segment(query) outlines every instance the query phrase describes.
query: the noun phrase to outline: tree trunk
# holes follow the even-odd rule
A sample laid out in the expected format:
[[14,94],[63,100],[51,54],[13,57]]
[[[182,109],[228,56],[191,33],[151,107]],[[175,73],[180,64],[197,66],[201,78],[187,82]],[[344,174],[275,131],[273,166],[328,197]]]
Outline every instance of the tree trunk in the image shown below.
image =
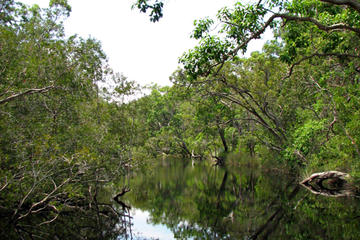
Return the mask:
[[225,133],[224,129],[223,129],[219,126],[218,125],[218,130],[222,143],[224,147],[224,152],[227,153],[229,151],[227,143],[225,137]]

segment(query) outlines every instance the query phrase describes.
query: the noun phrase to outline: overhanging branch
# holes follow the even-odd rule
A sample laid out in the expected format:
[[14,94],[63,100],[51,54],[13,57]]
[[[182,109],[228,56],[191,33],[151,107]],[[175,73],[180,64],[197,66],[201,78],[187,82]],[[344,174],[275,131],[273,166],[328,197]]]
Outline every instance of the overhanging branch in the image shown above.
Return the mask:
[[44,93],[49,91],[54,88],[56,87],[52,85],[43,88],[35,89],[29,89],[23,92],[12,95],[4,99],[0,100],[0,105],[4,104],[16,99],[24,96],[33,94],[38,93]]
[[321,23],[317,20],[313,18],[309,17],[303,17],[285,14],[279,14],[277,13],[273,15],[275,20],[275,18],[280,18],[284,19],[288,21],[306,22],[310,22],[317,26],[320,30],[326,31],[341,30],[347,30],[355,32],[359,34],[360,34],[360,29],[358,28],[354,28],[345,24],[341,23],[339,23],[328,26]]
[[360,58],[360,55],[347,54],[337,53],[315,53],[308,56],[306,56],[302,58],[298,61],[294,63],[291,65],[287,75],[282,79],[284,80],[290,77],[291,77],[292,74],[295,67],[296,66],[301,64],[301,63],[314,57],[337,57],[342,58],[340,57],[356,58]]
[[248,45],[249,42],[260,37],[276,18],[280,18],[288,21],[309,22],[313,23],[314,24],[321,30],[325,31],[342,30],[347,30],[355,32],[359,34],[360,34],[360,29],[358,28],[354,28],[345,24],[341,23],[336,24],[328,26],[325,25],[321,23],[317,20],[313,18],[309,17],[304,17],[296,16],[285,14],[275,13],[265,22],[262,28],[255,32],[246,40],[233,50],[231,53],[232,56],[235,56],[239,50],[243,48]]
[[354,9],[359,12],[360,12],[360,2],[356,0],[320,0],[320,1],[336,5],[343,5],[348,6]]

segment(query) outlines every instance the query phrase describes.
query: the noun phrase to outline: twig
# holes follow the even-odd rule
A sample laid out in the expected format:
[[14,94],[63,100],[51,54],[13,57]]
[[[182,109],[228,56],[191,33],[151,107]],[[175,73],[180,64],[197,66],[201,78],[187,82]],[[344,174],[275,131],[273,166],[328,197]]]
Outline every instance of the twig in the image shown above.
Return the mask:
[[0,191],[4,190],[8,185],[9,184],[7,180],[7,176],[5,176],[5,183],[0,189]]

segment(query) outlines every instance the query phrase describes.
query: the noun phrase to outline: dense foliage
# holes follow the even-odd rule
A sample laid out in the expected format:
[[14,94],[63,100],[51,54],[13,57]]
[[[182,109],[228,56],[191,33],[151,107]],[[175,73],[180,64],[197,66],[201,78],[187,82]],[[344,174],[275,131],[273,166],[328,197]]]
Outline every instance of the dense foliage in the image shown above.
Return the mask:
[[130,158],[125,154],[129,141],[123,137],[127,130],[117,126],[121,111],[117,104],[106,102],[102,96],[107,95],[98,88],[100,82],[113,80],[118,83],[116,97],[129,91],[128,86],[133,85],[111,71],[106,64],[106,58],[99,43],[93,39],[84,39],[73,36],[66,38],[63,29],[62,20],[69,15],[71,8],[63,1],[50,1],[49,9],[41,9],[36,5],[28,7],[10,0],[0,2],[1,17],[0,34],[0,165],[1,192],[0,203],[0,235],[2,239],[47,238],[56,236],[63,239],[115,237],[125,230],[117,224],[122,211],[118,211],[109,203],[110,199],[101,200],[101,189],[104,184],[116,178],[124,172],[124,166]]
[[[208,18],[195,21],[195,28],[192,36],[200,44],[180,57],[181,67],[171,77],[173,87],[152,86],[148,95],[126,102],[124,97],[138,92],[138,86],[110,69],[100,43],[94,39],[85,39],[75,36],[65,37],[62,22],[70,13],[71,9],[66,0],[51,0],[49,8],[41,9],[36,5],[29,7],[11,0],[5,0],[0,3],[0,215],[0,238],[46,238],[53,236],[66,239],[101,238],[115,239],[126,230],[126,223],[118,223],[125,212],[112,204],[110,196],[122,186],[118,179],[131,168],[141,168],[149,172],[153,163],[170,155],[199,161],[212,158],[219,165],[226,165],[226,156],[233,152],[256,156],[263,167],[278,167],[292,171],[295,176],[304,176],[314,171],[339,170],[350,173],[354,177],[360,177],[360,11],[360,3],[355,0],[266,0],[244,5],[240,1],[231,8],[222,8],[215,19]],[[163,1],[138,0],[133,6],[143,12],[150,10],[150,20],[156,22],[162,17]],[[274,39],[266,44],[261,52],[253,52],[249,58],[242,57],[250,41],[260,38],[267,28],[274,32]]]
[[[161,97],[165,99],[177,92],[183,97],[188,95],[176,105],[188,103],[185,111],[179,107],[171,110],[192,114],[192,126],[188,125],[182,133],[181,141],[185,142],[189,152],[196,151],[202,143],[201,153],[206,153],[205,148],[212,155],[222,152],[235,151],[245,151],[261,154],[270,150],[278,156],[279,161],[292,167],[307,168],[307,171],[338,169],[358,175],[360,154],[359,145],[359,90],[360,68],[359,40],[360,28],[360,9],[358,1],[317,0],[301,1],[268,1],[255,2],[245,5],[238,1],[233,8],[225,7],[219,11],[216,19],[205,18],[194,22],[195,28],[192,37],[200,42],[197,47],[183,54],[180,60],[184,69],[176,72],[173,77],[174,86]],[[240,54],[246,52],[249,41],[260,38],[266,29],[271,29],[276,37],[265,45],[262,52],[255,52],[248,58],[242,58]],[[168,124],[178,130],[178,122],[187,123],[186,118],[179,112],[176,125]],[[189,131],[189,127],[193,129],[189,137],[185,136]],[[174,136],[168,132],[165,136]]]

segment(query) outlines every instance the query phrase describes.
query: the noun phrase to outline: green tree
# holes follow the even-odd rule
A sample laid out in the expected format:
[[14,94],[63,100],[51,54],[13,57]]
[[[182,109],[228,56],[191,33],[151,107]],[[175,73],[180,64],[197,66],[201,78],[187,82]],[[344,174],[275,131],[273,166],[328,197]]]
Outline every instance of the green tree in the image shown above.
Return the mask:
[[[115,237],[120,230],[115,227],[121,213],[112,207],[109,199],[101,199],[104,189],[104,184],[122,174],[128,159],[120,145],[124,143],[120,137],[126,131],[116,132],[111,127],[111,113],[112,105],[100,97],[99,83],[109,78],[117,79],[106,65],[106,57],[99,42],[94,39],[84,39],[73,36],[65,38],[62,22],[69,14],[71,9],[66,1],[51,1],[49,9],[41,9],[36,5],[30,7],[11,1],[3,1],[1,5],[0,46],[2,50],[0,56],[0,162],[1,196],[0,200],[1,230],[0,235],[5,238],[48,238],[53,236],[79,238],[84,235],[92,236],[96,238]],[[56,226],[67,219],[72,219],[70,214],[80,211],[89,216],[88,221],[89,225],[103,227],[103,231],[87,230],[87,226],[77,225],[80,232],[74,230],[55,232]],[[133,86],[124,80],[117,87],[118,93],[117,97],[130,91]]]
[[[269,134],[270,139],[262,138],[264,144],[277,151],[289,153],[303,163],[308,163],[306,157],[312,154],[318,155],[324,145],[336,140],[330,140],[333,135],[345,140],[353,153],[344,155],[351,158],[359,154],[358,141],[349,129],[357,130],[357,124],[346,125],[350,118],[356,117],[348,111],[357,112],[357,107],[351,104],[351,108],[344,107],[344,102],[357,102],[357,94],[352,89],[358,89],[358,75],[359,58],[357,47],[359,40],[359,9],[356,1],[341,2],[337,1],[260,1],[250,5],[235,4],[234,8],[224,8],[219,11],[216,20],[206,19],[197,21],[192,37],[199,40],[199,45],[183,55],[181,61],[188,76],[181,79],[182,84],[197,88],[236,104],[250,116],[250,120],[255,122]],[[274,30],[275,35],[283,42],[269,44],[264,50],[266,54],[264,61],[254,55],[247,60],[238,60],[238,53],[246,51],[249,42],[260,37],[267,28]],[[298,133],[302,130],[310,134],[300,141]],[[214,26],[219,26],[220,30],[214,33]],[[227,88],[215,88],[217,84]],[[312,147],[304,151],[305,145]],[[271,85],[267,84],[270,76]],[[247,72],[242,70],[248,66]],[[317,118],[316,122],[308,123]],[[318,124],[318,128],[311,125]],[[341,121],[340,116],[344,117]]]
[[162,0],[156,0],[152,1],[146,0],[138,0],[133,4],[132,8],[136,8],[140,10],[140,12],[145,13],[147,13],[149,9],[150,14],[149,15],[150,21],[155,22],[159,21],[163,16],[163,8],[164,4]]

